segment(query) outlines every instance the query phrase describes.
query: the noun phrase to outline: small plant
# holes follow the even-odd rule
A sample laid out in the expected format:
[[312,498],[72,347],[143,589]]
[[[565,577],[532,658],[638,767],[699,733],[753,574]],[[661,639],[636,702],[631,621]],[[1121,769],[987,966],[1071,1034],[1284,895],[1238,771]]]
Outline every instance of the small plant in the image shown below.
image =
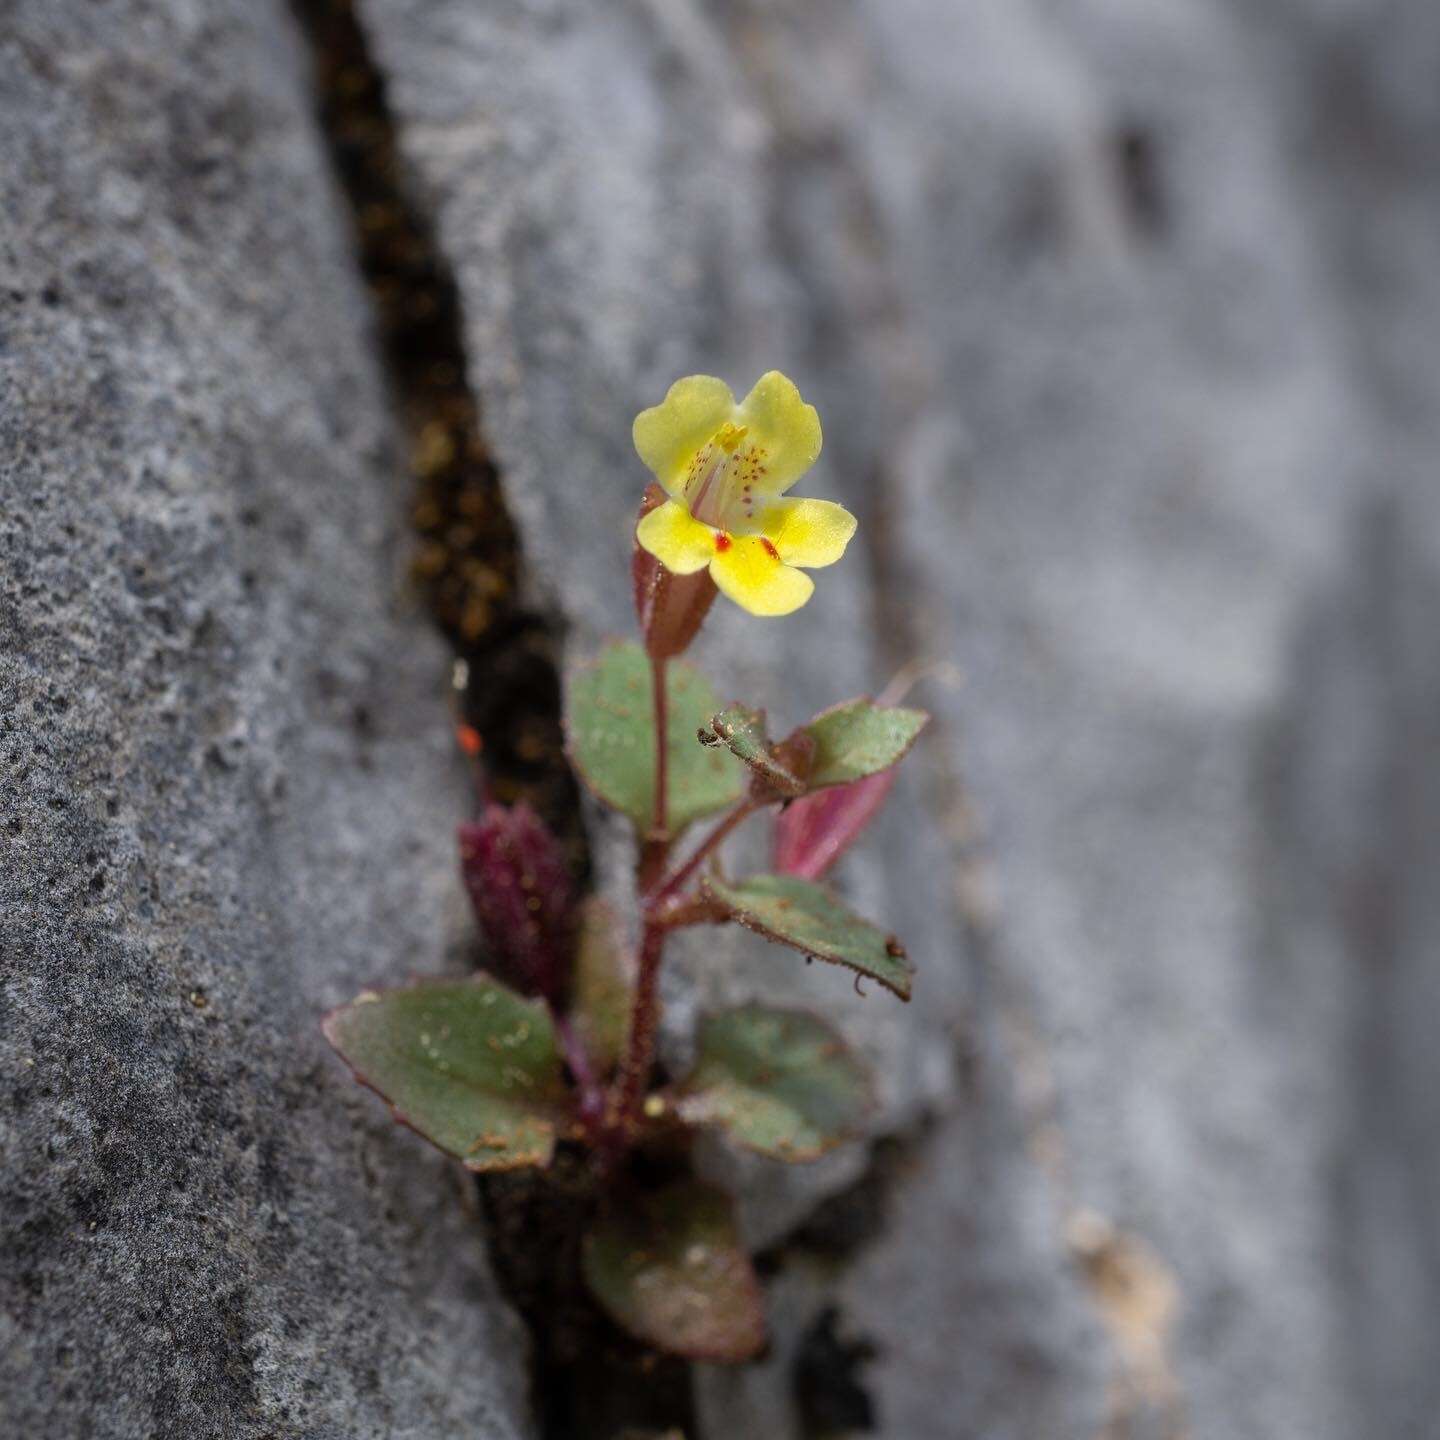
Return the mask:
[[[830,1026],[814,1014],[753,1003],[702,1018],[689,1072],[655,1087],[660,975],[667,937],[678,928],[736,923],[804,956],[847,967],[908,1001],[913,970],[899,942],[844,907],[819,881],[877,812],[927,715],[883,700],[848,699],[777,740],[768,733],[764,710],[722,701],[700,672],[680,661],[719,592],[756,616],[784,616],[806,603],[815,586],[805,571],[839,561],[856,527],[852,516],[831,501],[783,498],[821,451],[819,418],[786,376],[767,373],[740,405],[718,378],[686,377],[634,422],[635,448],[655,477],[640,506],[632,578],[642,643],[615,643],[569,681],[566,710],[568,752],[577,774],[600,801],[631,819],[637,835],[636,896],[639,939],[632,956],[617,916],[601,900],[578,895],[556,839],[528,806],[489,804],[459,831],[461,867],[493,972],[366,992],[324,1020],[328,1041],[404,1123],[478,1173],[549,1165],[558,1144],[584,1147],[595,1182],[593,1212],[579,1250],[584,1282],[606,1311],[633,1336],[658,1349],[693,1358],[743,1362],[764,1348],[765,1329],[759,1284],[737,1234],[730,1197],[695,1178],[685,1162],[691,1137],[704,1127],[778,1161],[810,1162],[859,1132],[872,1103],[871,1077]],[[719,865],[720,846],[740,825],[763,813],[773,816],[774,873],[731,877]],[[693,825],[720,816],[680,859],[676,847]]]

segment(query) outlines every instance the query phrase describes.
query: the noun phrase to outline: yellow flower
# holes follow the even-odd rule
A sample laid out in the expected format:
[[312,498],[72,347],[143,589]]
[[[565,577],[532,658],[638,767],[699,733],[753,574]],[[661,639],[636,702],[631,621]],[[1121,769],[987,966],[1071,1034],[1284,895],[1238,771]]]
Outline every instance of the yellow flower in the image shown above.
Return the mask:
[[821,500],[781,498],[820,455],[821,431],[818,416],[787,377],[773,370],[762,377],[738,406],[726,383],[711,376],[689,376],[672,385],[663,403],[638,415],[633,430],[635,449],[671,498],[644,516],[635,531],[638,543],[672,572],[687,576],[707,567],[720,591],[752,614],[778,617],[800,608],[814,591],[813,581],[797,567],[818,568],[839,560],[856,528],[856,519],[838,504]]

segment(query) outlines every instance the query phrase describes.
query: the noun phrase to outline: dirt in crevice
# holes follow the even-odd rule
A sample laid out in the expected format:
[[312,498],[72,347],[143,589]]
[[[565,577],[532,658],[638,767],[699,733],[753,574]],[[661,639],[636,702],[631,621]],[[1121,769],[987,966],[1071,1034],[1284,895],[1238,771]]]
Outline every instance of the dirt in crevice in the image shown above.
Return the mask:
[[[894,1191],[915,1167],[928,1142],[935,1122],[928,1116],[904,1132],[884,1136],[874,1142],[866,1168],[852,1184],[821,1201],[799,1226],[755,1259],[761,1276],[773,1276],[795,1265],[809,1272],[823,1291],[888,1231]],[[881,1422],[869,1388],[866,1367],[883,1353],[884,1343],[867,1335],[853,1333],[842,1308],[830,1298],[817,1305],[795,1347],[788,1376],[801,1436],[806,1440],[834,1440],[838,1437],[875,1433]]]
[[679,1358],[662,1355],[619,1331],[578,1283],[580,1242],[595,1203],[595,1179],[587,1156],[576,1148],[562,1147],[548,1171],[519,1170],[486,1178],[482,1186],[494,1268],[510,1299],[528,1322],[532,1336],[532,1400],[541,1435],[547,1440],[623,1440],[629,1437],[696,1436],[690,1365]]
[[578,872],[587,867],[578,793],[563,753],[557,621],[526,606],[522,596],[523,557],[495,463],[483,438],[478,407],[469,385],[460,295],[449,266],[408,184],[383,76],[374,61],[352,0],[291,0],[313,51],[319,115],[337,177],[353,215],[360,267],[374,305],[380,342],[401,424],[413,486],[411,514],[419,542],[411,567],[413,583],[455,652],[459,716],[481,736],[485,768],[495,799],[529,799],[566,840]]
[[[558,622],[525,605],[521,547],[468,380],[462,309],[455,279],[409,185],[383,81],[352,0],[292,0],[293,10],[313,50],[318,114],[343,194],[352,212],[361,271],[375,307],[378,337],[408,452],[417,543],[412,580],[455,655],[457,718],[479,735],[489,792],[499,801],[529,800],[565,841],[578,882],[586,881],[588,861],[578,789],[564,755]],[[695,1434],[690,1369],[629,1340],[604,1316],[579,1284],[578,1243],[594,1199],[592,1174],[583,1156],[563,1146],[550,1170],[487,1177],[480,1184],[496,1276],[531,1330],[532,1404],[546,1440],[612,1440],[623,1435]]]

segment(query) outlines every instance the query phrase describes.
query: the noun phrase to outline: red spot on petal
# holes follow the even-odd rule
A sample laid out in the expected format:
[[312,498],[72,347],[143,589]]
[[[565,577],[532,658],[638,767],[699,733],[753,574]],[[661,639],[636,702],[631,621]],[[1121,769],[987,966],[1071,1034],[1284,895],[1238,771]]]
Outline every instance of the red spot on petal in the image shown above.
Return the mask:
[[777,550],[773,543],[767,538],[762,537],[762,543],[763,547],[773,560],[779,561],[780,558]]
[[715,547],[717,551],[722,553],[730,548],[733,542],[731,536],[724,532],[717,532],[715,536]]

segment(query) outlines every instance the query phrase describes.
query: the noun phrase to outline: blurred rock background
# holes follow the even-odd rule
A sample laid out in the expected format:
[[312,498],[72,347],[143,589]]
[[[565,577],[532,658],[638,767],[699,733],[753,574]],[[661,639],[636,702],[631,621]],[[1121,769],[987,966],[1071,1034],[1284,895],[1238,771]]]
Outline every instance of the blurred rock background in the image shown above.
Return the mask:
[[[902,932],[920,970],[909,1008],[753,944],[689,946],[672,975],[673,1045],[697,1002],[779,986],[834,1013],[884,1076],[876,1140],[802,1173],[743,1166],[746,1227],[770,1255],[774,1355],[755,1370],[696,1375],[700,1436],[1123,1437],[1431,1438],[1440,1408],[1440,889],[1440,12],[1427,0],[630,0],[608,9],[555,0],[335,0],[366,44],[400,185],[454,284],[462,377],[518,538],[520,600],[563,635],[566,661],[628,627],[627,528],[641,481],[628,420],[680,374],[790,372],[825,419],[825,456],[804,488],[855,509],[861,537],[797,618],[768,625],[717,609],[698,656],[727,688],[793,721],[918,659],[945,665],[915,692],[939,717],[876,833],[837,875],[855,905]],[[0,1419],[19,1432],[95,1436],[505,1436],[528,1433],[524,1347],[448,1169],[390,1126],[323,1051],[314,1017],[363,983],[465,962],[449,830],[467,801],[446,740],[447,647],[405,578],[414,396],[384,345],[356,257],[374,216],[335,180],[316,76],[345,83],[321,6],[264,0],[22,0],[0,16],[0,664],[6,860],[1,880]],[[596,821],[590,838],[601,883],[624,871],[624,842]],[[470,676],[502,708],[510,670]]]

